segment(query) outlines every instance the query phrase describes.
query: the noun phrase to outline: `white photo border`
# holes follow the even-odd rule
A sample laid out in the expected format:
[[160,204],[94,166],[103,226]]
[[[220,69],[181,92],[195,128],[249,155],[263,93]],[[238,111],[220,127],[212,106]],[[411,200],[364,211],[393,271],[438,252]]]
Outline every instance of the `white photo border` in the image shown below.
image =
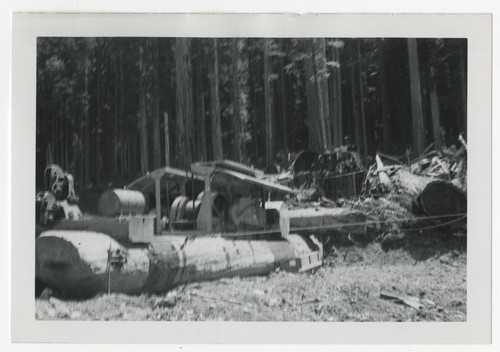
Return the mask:
[[[13,18],[12,97],[12,163],[11,206],[12,219],[11,236],[12,281],[11,292],[11,334],[13,342],[134,343],[291,343],[295,344],[340,343],[487,343],[491,341],[491,167],[492,48],[491,43],[492,16],[486,14],[201,14],[15,14]],[[339,323],[189,322],[168,322],[36,321],[35,316],[34,285],[35,221],[33,212],[35,191],[36,41],[38,36],[205,37],[357,37],[437,37],[468,38],[468,202],[467,321],[458,323]]]

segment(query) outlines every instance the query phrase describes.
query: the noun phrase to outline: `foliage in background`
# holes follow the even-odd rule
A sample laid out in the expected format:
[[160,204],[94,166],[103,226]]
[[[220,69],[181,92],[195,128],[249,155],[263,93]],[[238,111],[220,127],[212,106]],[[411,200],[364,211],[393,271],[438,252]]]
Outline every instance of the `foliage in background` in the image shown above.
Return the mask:
[[39,38],[37,45],[37,185],[41,187],[43,170],[50,154],[53,161],[75,176],[77,189],[122,186],[144,172],[165,164],[186,169],[191,161],[211,159],[218,155],[262,168],[277,161],[275,157],[309,149],[324,153],[347,144],[358,151],[365,163],[377,151],[398,155],[408,150],[418,153],[411,141],[416,132],[412,128],[414,94],[418,94],[424,124],[421,139],[427,145],[432,142],[450,146],[461,132],[466,134],[467,41],[460,39],[418,39],[418,71],[420,94],[411,91],[409,55],[406,39],[283,38],[279,39],[244,38],[192,38],[181,41],[174,38]]

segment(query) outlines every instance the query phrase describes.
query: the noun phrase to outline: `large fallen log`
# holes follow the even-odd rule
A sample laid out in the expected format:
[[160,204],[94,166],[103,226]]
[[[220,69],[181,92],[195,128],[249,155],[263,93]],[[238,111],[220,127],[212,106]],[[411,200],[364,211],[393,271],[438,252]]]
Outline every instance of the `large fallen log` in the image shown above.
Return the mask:
[[164,292],[177,285],[192,282],[210,280],[230,276],[264,275],[273,271],[283,263],[321,252],[321,248],[307,236],[292,235],[276,240],[253,240],[229,239],[218,236],[191,237],[171,235],[158,237],[155,241],[148,244],[128,246],[103,233],[84,231],[51,230],[43,233],[36,241],[36,278],[45,285],[62,291],[71,295],[90,296],[100,292],[117,292],[133,294],[144,292]]
[[453,214],[466,214],[467,210],[467,199],[465,193],[449,182],[438,181],[434,181],[427,184],[426,186],[418,196],[415,201],[415,207],[425,215],[432,216],[443,216]]
[[467,199],[466,194],[455,186],[450,182],[434,179],[436,178],[415,175],[403,169],[399,169],[392,178],[397,183],[398,193],[410,196],[412,200],[411,206],[413,211],[418,214],[429,216],[440,216],[458,214],[462,214],[467,212]]

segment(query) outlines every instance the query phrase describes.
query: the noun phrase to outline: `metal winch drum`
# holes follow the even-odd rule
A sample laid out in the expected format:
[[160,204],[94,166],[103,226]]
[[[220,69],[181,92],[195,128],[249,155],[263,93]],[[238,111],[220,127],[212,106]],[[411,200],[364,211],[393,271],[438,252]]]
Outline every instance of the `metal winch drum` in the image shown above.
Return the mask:
[[196,219],[200,210],[201,200],[192,200],[185,196],[178,196],[172,204],[170,211],[170,219],[173,224],[177,224],[176,228],[177,227],[184,227],[179,224],[187,222],[193,223],[196,222]]

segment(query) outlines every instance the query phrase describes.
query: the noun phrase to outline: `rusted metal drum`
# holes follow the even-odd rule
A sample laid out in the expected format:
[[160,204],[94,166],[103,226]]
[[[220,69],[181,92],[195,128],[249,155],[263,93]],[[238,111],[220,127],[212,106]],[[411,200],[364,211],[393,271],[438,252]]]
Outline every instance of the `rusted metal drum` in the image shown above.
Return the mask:
[[98,201],[97,210],[100,215],[109,216],[124,214],[144,214],[147,210],[147,203],[144,194],[138,191],[119,189],[111,189],[103,192]]

